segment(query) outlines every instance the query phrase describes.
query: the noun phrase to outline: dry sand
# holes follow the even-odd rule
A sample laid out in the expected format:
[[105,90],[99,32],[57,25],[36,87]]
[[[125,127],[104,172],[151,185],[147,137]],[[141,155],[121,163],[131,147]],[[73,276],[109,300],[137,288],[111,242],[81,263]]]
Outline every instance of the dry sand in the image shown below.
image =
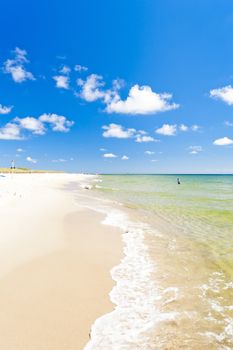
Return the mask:
[[0,183],[1,198],[0,211],[0,338],[0,349],[5,350],[77,350],[82,349],[88,340],[90,328],[96,318],[112,310],[113,306],[109,300],[108,294],[114,284],[110,276],[109,270],[121,260],[121,236],[118,230],[102,224],[103,216],[90,210],[83,209],[70,193],[61,189],[68,181],[83,182],[85,178],[77,175],[59,174],[34,174],[32,175],[16,175],[12,178],[2,179]]

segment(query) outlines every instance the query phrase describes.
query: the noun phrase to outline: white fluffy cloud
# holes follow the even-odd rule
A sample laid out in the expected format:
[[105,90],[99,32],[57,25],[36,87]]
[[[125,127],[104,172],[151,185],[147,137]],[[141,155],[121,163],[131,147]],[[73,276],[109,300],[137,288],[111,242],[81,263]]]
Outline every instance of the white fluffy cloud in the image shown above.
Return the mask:
[[13,120],[21,127],[19,128],[25,129],[30,131],[34,134],[41,135],[45,134],[45,128],[43,124],[39,119],[33,117],[29,117],[21,118],[17,117]]
[[56,87],[59,88],[65,89],[69,89],[69,78],[68,76],[60,75],[56,75],[58,76],[54,76],[53,79],[54,79],[56,83]]
[[233,105],[233,87],[230,85],[229,85],[222,88],[216,89],[211,90],[210,93],[210,97],[221,100],[229,105]]
[[13,123],[7,123],[4,127],[0,128],[0,140],[18,140],[22,139],[22,137],[20,133],[20,128],[17,124]]
[[15,151],[19,152],[23,152],[23,149],[21,148],[17,148],[17,150]]
[[4,106],[0,104],[0,115],[2,115],[9,114],[11,111],[13,107],[14,106]]
[[164,123],[162,127],[155,130],[156,133],[159,134],[167,136],[175,136],[177,131],[177,127],[174,123],[174,125],[165,124]]
[[142,130],[137,130],[133,128],[125,128],[121,125],[112,123],[107,126],[106,125],[102,127],[105,131],[103,132],[103,136],[106,138],[116,138],[125,139],[132,138],[136,140],[134,141],[138,143],[149,142],[157,142],[159,141],[148,135],[146,131]]
[[103,154],[103,157],[106,158],[116,158],[117,156],[115,154],[111,153],[107,153]]
[[99,75],[95,74],[90,74],[85,81],[81,79],[77,79],[77,84],[81,87],[81,91],[78,95],[86,101],[91,102],[95,101],[99,99],[103,99],[105,95],[105,94],[101,89],[105,84],[103,81],[103,77]]
[[153,138],[153,137],[146,135],[138,135],[137,134],[135,142],[136,141],[137,143],[152,142],[158,142],[158,140]]
[[[16,117],[13,122],[7,123],[4,127],[0,128],[0,140],[19,140],[24,138],[20,133],[24,130],[30,131],[32,133],[38,135],[44,135],[46,131],[45,124],[50,124],[53,131],[58,132],[69,132],[70,128],[74,123],[73,121],[69,121],[66,117],[55,114],[42,114],[39,118],[29,117],[22,118]],[[20,152],[19,149],[16,151]]]
[[150,86],[140,86],[137,84],[130,89],[128,96],[125,100],[122,100],[119,94],[119,90],[125,83],[121,80],[117,79],[112,82],[112,87],[109,89],[104,89],[105,83],[101,75],[91,74],[84,80],[78,78],[77,83],[81,88],[81,91],[76,95],[89,102],[100,100],[106,105],[106,112],[109,113],[132,114],[139,114],[143,115],[148,114],[154,114],[160,112],[168,111],[179,107],[179,105],[171,102],[172,94],[164,93],[158,94],[160,93],[153,92]]
[[232,145],[233,143],[233,139],[231,139],[227,137],[222,137],[224,138],[216,139],[213,143],[214,145],[223,146],[228,145]]
[[197,154],[203,151],[203,150],[202,146],[190,146],[189,149],[190,152],[188,153],[193,154]]
[[30,62],[27,58],[27,54],[26,50],[23,50],[17,47],[16,47],[14,51],[14,58],[12,59],[8,59],[4,62],[3,67],[3,71],[7,74],[11,74],[13,80],[17,83],[21,83],[27,80],[35,80],[35,78],[32,73],[26,70],[25,65],[26,64]]
[[61,69],[58,71],[62,74],[69,74],[71,71],[70,67],[66,65],[63,65]]
[[88,69],[88,68],[84,66],[77,64],[76,66],[75,64],[74,70],[80,72],[89,70]]
[[45,114],[47,113],[40,115],[39,120],[40,122],[47,123],[51,124],[53,132],[54,131],[63,132],[67,132],[71,129],[70,128],[74,123],[73,121],[69,121],[65,116],[61,116],[53,113],[51,114]]
[[116,124],[113,123],[108,126],[104,126],[101,128],[105,130],[103,134],[104,137],[109,138],[111,137],[116,138],[122,138],[124,139],[133,137],[135,134],[136,130],[132,128],[127,129],[123,128],[123,126]]
[[180,131],[182,132],[186,132],[191,131],[195,132],[200,130],[200,126],[196,125],[193,125],[189,126],[185,124],[181,123],[183,124],[177,125],[175,125],[176,129],[176,132]]
[[37,163],[37,160],[32,158],[29,156],[25,159],[29,162],[35,164]]
[[179,107],[179,105],[174,103],[169,103],[173,95],[166,93],[161,94],[153,92],[150,86],[140,86],[137,84],[130,89],[129,94],[126,100],[122,100],[119,95],[115,95],[113,100],[107,104],[106,111],[109,113],[134,114],[154,114],[160,112],[168,111]]
[[125,155],[124,154],[121,158],[121,160],[129,160],[129,157]]
[[64,89],[68,90],[69,89],[69,85],[70,81],[69,75],[71,71],[71,68],[69,66],[65,65],[64,65],[58,70],[59,74],[52,77],[55,81],[56,83],[56,87],[60,89]]

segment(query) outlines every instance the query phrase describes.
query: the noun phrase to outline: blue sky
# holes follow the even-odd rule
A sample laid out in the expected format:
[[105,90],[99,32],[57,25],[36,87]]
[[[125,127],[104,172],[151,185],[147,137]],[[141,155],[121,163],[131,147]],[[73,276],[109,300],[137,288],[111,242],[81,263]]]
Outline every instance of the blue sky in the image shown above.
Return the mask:
[[63,0],[34,2],[27,0],[3,0],[0,5],[1,16],[0,67],[0,166],[8,166],[12,158],[18,166],[45,169],[54,169],[77,172],[140,173],[233,173],[233,2],[229,0],[139,0],[115,1],[103,0],[95,1]]

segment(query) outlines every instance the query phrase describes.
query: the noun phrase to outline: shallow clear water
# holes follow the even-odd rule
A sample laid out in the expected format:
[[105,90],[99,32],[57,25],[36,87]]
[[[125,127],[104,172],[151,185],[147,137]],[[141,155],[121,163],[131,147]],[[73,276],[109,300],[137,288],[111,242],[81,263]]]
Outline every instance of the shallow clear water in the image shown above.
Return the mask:
[[[141,332],[146,333],[145,344],[138,347],[136,343],[120,348],[145,349],[218,349],[225,350],[233,349],[233,176],[227,175],[104,175],[96,190],[97,196],[114,200],[122,203],[136,220],[147,224],[150,229],[145,228],[143,237],[153,268],[148,276],[152,284],[142,285],[140,292],[145,294],[148,299],[148,308],[152,309],[153,301],[153,317],[143,314],[142,318],[150,325]],[[176,177],[181,179],[181,185],[177,184]],[[129,237],[129,240],[133,246],[133,239]],[[141,318],[139,312],[136,318]],[[116,345],[113,349],[119,349]]]

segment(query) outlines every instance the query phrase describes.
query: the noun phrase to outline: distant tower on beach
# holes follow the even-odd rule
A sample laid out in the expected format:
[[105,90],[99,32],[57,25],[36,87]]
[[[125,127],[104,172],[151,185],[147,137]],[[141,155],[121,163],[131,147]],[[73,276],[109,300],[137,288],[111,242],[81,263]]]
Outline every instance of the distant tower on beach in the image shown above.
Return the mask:
[[13,159],[11,162],[11,169],[15,169],[15,161]]

